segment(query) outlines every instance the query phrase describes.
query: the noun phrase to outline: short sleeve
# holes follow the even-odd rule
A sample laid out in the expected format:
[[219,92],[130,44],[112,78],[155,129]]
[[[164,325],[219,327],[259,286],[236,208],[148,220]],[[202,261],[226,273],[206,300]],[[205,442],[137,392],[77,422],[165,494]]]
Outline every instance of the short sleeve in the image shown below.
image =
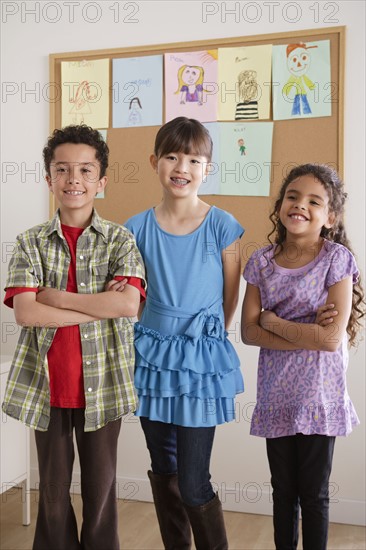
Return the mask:
[[152,209],[148,209],[130,218],[124,223],[124,227],[132,234],[139,246],[142,233],[148,218],[151,213]]
[[135,235],[135,230],[133,222],[133,218],[131,218],[128,220],[123,224],[126,229],[134,235]]
[[114,279],[116,276],[133,277],[141,279],[144,287],[146,284],[144,263],[141,255],[137,247],[136,242],[133,236],[130,232],[123,229],[123,233],[116,238],[116,245],[113,254],[110,258],[110,264],[111,274]]
[[18,236],[15,248],[13,254],[9,263],[7,279],[5,288],[23,287],[32,288],[37,288],[42,284],[37,276],[35,267],[31,255],[23,244],[21,236]]
[[218,231],[218,237],[220,250],[223,250],[229,246],[243,235],[245,230],[235,218],[230,213],[216,208],[216,212]]
[[257,251],[252,254],[247,263],[244,269],[243,278],[249,283],[255,286],[259,287],[260,277],[260,268],[259,251]]
[[325,282],[326,288],[328,288],[333,285],[350,276],[352,277],[354,285],[359,279],[359,271],[353,254],[344,246],[338,245],[332,256],[330,265]]
[[[146,292],[144,286],[144,281],[139,278],[133,277],[127,277],[127,283],[125,284],[128,284],[138,289],[140,293],[140,302],[144,301],[146,298]],[[114,279],[118,281],[122,280],[125,278],[122,276],[116,276]]]
[[13,308],[13,297],[17,295],[26,292],[32,292],[36,293],[38,292],[38,288],[31,288],[20,287],[16,288],[6,288],[6,292],[4,300],[4,305],[5,305],[10,308]]

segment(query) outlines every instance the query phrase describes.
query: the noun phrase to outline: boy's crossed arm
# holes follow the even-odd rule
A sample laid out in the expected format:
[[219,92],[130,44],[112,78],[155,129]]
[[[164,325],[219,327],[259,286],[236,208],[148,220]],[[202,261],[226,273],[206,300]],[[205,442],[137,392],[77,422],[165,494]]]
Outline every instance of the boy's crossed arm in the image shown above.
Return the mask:
[[37,301],[41,304],[62,310],[66,310],[76,312],[93,317],[97,319],[103,319],[123,317],[133,317],[137,315],[138,310],[140,303],[140,293],[138,289],[131,285],[127,284],[123,293],[105,291],[93,294],[82,294],[41,287],[37,295]]
[[132,317],[136,315],[140,304],[140,293],[138,289],[127,284],[124,293],[107,292],[107,291],[95,294],[82,294],[41,287],[38,292],[26,292],[18,294],[13,299],[15,319],[18,324],[24,326],[48,326],[54,324],[62,326],[75,325],[103,319],[123,317]]
[[14,296],[13,301],[13,305],[15,318],[18,325],[30,327],[35,326],[43,327],[55,325],[63,326],[76,325],[100,319],[100,317],[95,317],[80,312],[58,308],[49,305],[45,305],[37,300],[38,293],[34,292],[23,292]]

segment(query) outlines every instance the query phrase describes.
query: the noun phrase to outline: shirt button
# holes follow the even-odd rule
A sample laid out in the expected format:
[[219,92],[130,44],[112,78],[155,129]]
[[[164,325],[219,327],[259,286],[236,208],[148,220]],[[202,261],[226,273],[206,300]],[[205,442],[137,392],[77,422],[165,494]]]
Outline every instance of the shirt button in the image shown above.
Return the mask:
[[88,389],[88,392],[92,392],[92,388],[90,386]]
[[81,282],[80,285],[81,287],[85,287],[86,286],[84,282]]
[[90,365],[91,363],[91,361],[86,361],[86,365]]
[[79,257],[80,260],[83,260],[84,258],[83,254],[82,256],[81,254]]
[[87,334],[82,335],[85,337],[83,338],[88,338],[89,335]]

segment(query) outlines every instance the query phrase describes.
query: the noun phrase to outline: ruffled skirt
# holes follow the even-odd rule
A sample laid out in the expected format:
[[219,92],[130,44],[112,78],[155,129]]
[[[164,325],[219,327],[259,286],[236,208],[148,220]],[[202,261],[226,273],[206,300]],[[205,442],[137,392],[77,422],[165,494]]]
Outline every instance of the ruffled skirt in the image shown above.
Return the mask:
[[203,331],[199,335],[191,334],[166,335],[136,322],[135,327],[135,351],[136,357],[135,384],[139,398],[139,404],[136,414],[157,421],[190,427],[210,427],[235,419],[234,396],[244,390],[239,359],[225,332],[216,329],[214,323],[209,331]]

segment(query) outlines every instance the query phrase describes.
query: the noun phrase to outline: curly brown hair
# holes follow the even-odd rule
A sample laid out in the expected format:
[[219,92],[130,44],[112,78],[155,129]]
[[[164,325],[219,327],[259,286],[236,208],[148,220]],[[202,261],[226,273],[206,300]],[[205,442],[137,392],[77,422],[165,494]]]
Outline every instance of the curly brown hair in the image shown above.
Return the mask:
[[94,148],[96,152],[95,155],[100,164],[100,178],[105,176],[108,165],[109,148],[98,130],[92,128],[84,124],[79,125],[71,125],[67,126],[62,129],[55,129],[51,136],[49,137],[46,145],[43,150],[44,165],[47,175],[50,175],[50,165],[54,157],[55,150],[58,146],[66,143],[85,144]]
[[[309,164],[311,163],[297,166],[292,169],[285,178],[280,189],[278,197],[275,203],[274,208],[270,215],[270,219],[274,227],[267,237],[270,243],[277,245],[275,257],[283,250],[283,244],[286,238],[286,230],[279,217],[279,213],[288,185],[297,178],[307,175],[312,175],[321,182],[328,194],[329,200],[329,209],[335,216],[335,221],[331,228],[322,228],[320,236],[337,243],[340,243],[353,253],[351,246],[346,234],[344,223],[344,206],[347,198],[347,194],[344,190],[344,185],[337,172],[329,166],[324,164]],[[364,291],[359,279],[353,286],[352,305],[352,309],[348,323],[347,330],[350,345],[356,345],[356,340],[357,334],[362,327],[361,319],[365,316],[365,308]],[[274,234],[274,244],[271,238]]]

